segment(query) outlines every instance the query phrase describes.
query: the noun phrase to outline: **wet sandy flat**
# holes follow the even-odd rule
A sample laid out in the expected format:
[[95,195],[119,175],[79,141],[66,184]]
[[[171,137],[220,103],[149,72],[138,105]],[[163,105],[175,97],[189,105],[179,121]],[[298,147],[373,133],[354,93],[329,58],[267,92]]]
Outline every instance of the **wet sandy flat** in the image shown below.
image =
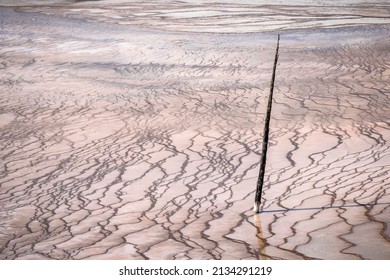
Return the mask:
[[[337,7],[332,0],[311,5],[303,0],[293,6],[278,0],[271,5],[265,1],[228,1],[224,3],[207,1],[164,2],[116,1],[45,1],[52,3],[44,5],[39,1],[21,1],[18,7],[10,7],[10,1],[0,1],[0,88],[0,137],[1,141],[0,192],[0,259],[390,259],[390,16],[390,5],[385,3],[342,1]],[[271,118],[263,199],[260,214],[255,214],[252,210],[259,171],[264,122],[278,32],[281,37]]]

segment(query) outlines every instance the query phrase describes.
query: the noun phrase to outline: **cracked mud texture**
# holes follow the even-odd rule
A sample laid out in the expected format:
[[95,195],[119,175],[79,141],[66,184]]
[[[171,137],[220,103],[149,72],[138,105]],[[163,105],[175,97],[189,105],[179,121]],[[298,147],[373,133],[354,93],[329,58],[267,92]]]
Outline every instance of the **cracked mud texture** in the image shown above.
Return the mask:
[[[281,1],[260,4],[256,1],[225,2],[195,1],[176,2],[102,1],[44,1],[20,1],[20,7],[0,7],[0,137],[1,141],[0,192],[0,259],[390,259],[390,54],[390,5],[384,1],[376,3],[344,1],[337,7],[329,0],[310,6],[303,0],[293,7]],[[252,211],[261,154],[261,141],[277,36],[278,31],[281,37],[271,120],[262,212],[256,215]],[[0,5],[10,6],[10,1],[0,1]]]

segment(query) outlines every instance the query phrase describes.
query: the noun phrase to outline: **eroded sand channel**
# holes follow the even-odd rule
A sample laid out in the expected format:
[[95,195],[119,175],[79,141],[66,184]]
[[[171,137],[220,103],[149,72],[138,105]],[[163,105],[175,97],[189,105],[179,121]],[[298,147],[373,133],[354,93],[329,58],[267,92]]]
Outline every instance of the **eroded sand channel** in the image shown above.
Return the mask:
[[[310,29],[319,22],[307,21],[296,30],[284,30],[282,35],[270,137],[270,144],[263,212],[254,216],[252,209],[259,164],[264,112],[274,54],[276,34],[269,22],[265,22],[272,32],[260,32],[261,24],[251,26],[247,17],[258,17],[256,13],[243,17],[244,6],[227,6],[234,24],[223,22],[228,19],[206,5],[193,5],[191,14],[177,13],[178,6],[102,6],[81,3],[56,7],[24,7],[18,12],[11,8],[1,8],[0,99],[1,176],[0,181],[0,259],[87,259],[173,259],[344,258],[390,259],[389,218],[390,113],[389,108],[389,29],[382,14],[370,19],[385,22],[337,28],[338,21],[328,22],[334,29]],[[207,8],[207,21],[195,28],[193,17]],[[165,22],[156,12],[157,8],[169,18]],[[132,21],[128,20],[130,11],[139,11]],[[292,9],[287,7],[271,8],[274,12]],[[257,14],[267,8],[258,6]]]

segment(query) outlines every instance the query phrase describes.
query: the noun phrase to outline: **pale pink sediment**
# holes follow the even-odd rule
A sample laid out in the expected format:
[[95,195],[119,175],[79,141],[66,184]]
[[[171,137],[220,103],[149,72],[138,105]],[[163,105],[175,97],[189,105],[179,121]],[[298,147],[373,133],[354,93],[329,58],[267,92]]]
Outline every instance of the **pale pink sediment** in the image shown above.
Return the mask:
[[[96,11],[87,2],[57,7],[25,7],[18,12],[0,7],[3,24],[0,59],[0,131],[2,164],[0,168],[0,259],[312,259],[390,259],[389,211],[390,119],[389,25],[385,22],[381,25],[362,24],[332,29],[305,29],[316,25],[313,20],[281,34],[281,38],[270,129],[264,193],[260,214],[254,215],[253,206],[260,158],[263,123],[276,42],[276,33],[266,33],[258,25],[255,33],[248,33],[238,24],[244,13],[235,10],[233,24],[225,25],[209,11],[206,18],[210,24],[193,31],[196,13],[184,19],[168,4],[159,8],[168,18],[165,26],[156,24],[162,20],[154,14],[134,17],[134,22],[117,24],[114,17],[130,13],[124,4],[103,7],[104,1],[94,3]],[[132,7],[147,12],[158,8],[137,3]],[[293,7],[283,6],[273,10],[289,10]],[[353,25],[346,18],[342,25]],[[104,17],[95,17],[101,9]],[[243,4],[236,9],[250,8]]]

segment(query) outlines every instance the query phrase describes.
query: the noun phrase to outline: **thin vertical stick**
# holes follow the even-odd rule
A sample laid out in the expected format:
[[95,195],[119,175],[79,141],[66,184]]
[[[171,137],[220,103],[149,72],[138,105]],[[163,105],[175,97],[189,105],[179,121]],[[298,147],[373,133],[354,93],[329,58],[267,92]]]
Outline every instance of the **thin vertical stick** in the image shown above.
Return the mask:
[[274,85],[276,73],[276,68],[278,60],[279,52],[279,48],[280,34],[278,34],[276,51],[275,54],[272,76],[270,84],[270,93],[268,98],[268,102],[265,120],[264,130],[263,132],[262,155],[260,165],[259,177],[258,178],[255,199],[254,208],[254,212],[259,213],[260,211],[260,205],[262,196],[262,192],[264,183],[264,179],[266,163],[267,151],[268,147],[269,131],[269,127],[271,115],[273,96]]

